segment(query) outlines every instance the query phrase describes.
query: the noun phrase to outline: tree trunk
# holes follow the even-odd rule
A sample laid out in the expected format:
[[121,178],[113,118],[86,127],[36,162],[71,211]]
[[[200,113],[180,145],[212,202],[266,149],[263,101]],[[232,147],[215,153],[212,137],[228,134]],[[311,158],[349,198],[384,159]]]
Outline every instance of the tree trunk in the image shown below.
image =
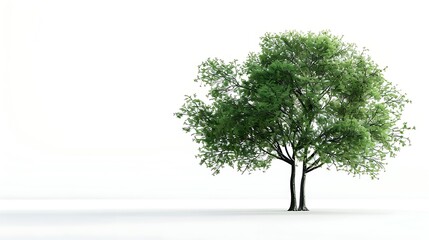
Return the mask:
[[290,191],[291,195],[290,206],[288,210],[289,211],[297,211],[296,197],[295,184],[295,179],[296,167],[294,163],[292,165],[291,163],[292,171],[291,169],[290,184]]
[[306,208],[305,197],[305,187],[306,171],[307,171],[306,167],[306,163],[304,161],[303,165],[303,169],[301,181],[300,192],[300,199],[299,204],[298,211],[308,211],[307,206]]

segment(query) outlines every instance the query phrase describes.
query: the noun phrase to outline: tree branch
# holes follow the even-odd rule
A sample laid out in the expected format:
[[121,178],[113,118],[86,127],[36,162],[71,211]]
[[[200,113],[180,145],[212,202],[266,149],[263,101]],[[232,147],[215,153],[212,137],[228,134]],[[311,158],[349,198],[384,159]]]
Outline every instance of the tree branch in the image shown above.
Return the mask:
[[308,168],[309,169],[314,167],[320,162],[320,158],[319,158],[313,162]]
[[288,157],[293,161],[295,161],[295,159],[291,157],[291,155],[289,153],[288,149],[286,145],[284,145],[285,151]]
[[306,107],[300,98],[299,96],[300,96],[303,94],[297,91],[299,90],[294,91],[296,90],[292,91],[296,97],[298,101],[299,101],[302,107],[306,110],[308,109]]
[[295,162],[283,154],[283,151],[282,153],[281,148],[278,142],[276,140],[275,145],[276,143],[276,147],[275,149],[280,156],[281,156],[283,160],[290,164],[292,164]]
[[306,169],[306,173],[308,173],[316,169],[321,167],[324,163],[320,163],[320,164],[313,167],[310,167]]
[[317,152],[317,150],[313,150],[315,151],[308,157],[308,160],[312,159],[315,155]]
[[267,151],[262,148],[260,148],[260,150],[269,155],[277,159],[287,162],[285,159],[281,158],[281,156],[277,156]]

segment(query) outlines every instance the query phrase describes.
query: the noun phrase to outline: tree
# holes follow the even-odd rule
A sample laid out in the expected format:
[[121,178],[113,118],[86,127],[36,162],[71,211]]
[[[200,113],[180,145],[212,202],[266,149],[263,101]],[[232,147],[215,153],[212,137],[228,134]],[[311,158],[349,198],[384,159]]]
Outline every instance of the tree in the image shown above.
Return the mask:
[[306,211],[305,192],[305,182],[307,174],[323,166],[334,167],[338,170],[344,170],[354,175],[367,174],[374,178],[385,166],[387,157],[392,157],[404,146],[410,142],[405,132],[412,128],[400,120],[404,105],[411,102],[395,86],[384,78],[382,69],[370,59],[366,49],[359,50],[355,44],[347,43],[325,30],[319,33],[290,31],[276,34],[268,33],[263,36],[260,43],[261,50],[257,53],[250,53],[245,61],[241,64],[236,60],[228,62],[215,58],[209,58],[200,65],[196,81],[207,89],[207,96],[187,95],[185,102],[175,116],[184,119],[184,130],[191,133],[194,140],[200,145],[198,158],[216,174],[226,165],[243,172],[269,168],[272,160],[277,159],[291,165],[290,187],[291,199],[289,211],[297,210],[295,192],[295,170],[297,162],[302,162],[303,171],[300,188],[300,198],[298,210]]

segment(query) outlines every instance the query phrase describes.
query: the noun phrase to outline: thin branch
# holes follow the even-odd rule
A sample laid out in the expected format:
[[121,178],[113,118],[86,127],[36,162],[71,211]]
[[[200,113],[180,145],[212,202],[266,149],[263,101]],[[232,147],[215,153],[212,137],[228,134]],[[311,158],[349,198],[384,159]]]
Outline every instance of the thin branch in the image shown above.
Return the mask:
[[256,160],[256,156],[255,158],[249,160],[247,164],[246,163],[246,167],[242,172],[243,175],[250,167],[252,161]]
[[312,159],[316,154],[317,152],[317,150],[313,150],[315,151],[308,157],[308,160]]
[[320,163],[320,164],[311,168],[307,168],[306,173],[308,173],[316,169],[321,167],[324,163]]
[[299,90],[294,91],[296,90],[292,91],[296,97],[298,101],[299,101],[302,107],[306,110],[308,109],[306,107],[300,98],[299,96],[300,96],[303,94],[297,91]]
[[313,162],[308,168],[311,168],[318,164],[320,162],[320,158],[319,158]]
[[327,88],[322,91],[321,96],[319,99],[320,100],[324,97],[327,92],[331,89],[331,86],[328,86]]
[[269,155],[275,158],[286,162],[286,160],[281,158],[281,156],[278,156],[271,153],[267,151],[262,148],[260,148],[260,150]]
[[291,157],[290,153],[289,152],[286,144],[284,145],[285,151],[286,153],[289,158],[293,161],[295,161],[295,159]]
[[291,160],[291,159],[284,155],[278,142],[276,140],[275,145],[276,143],[276,147],[275,149],[277,152],[287,163],[292,164],[295,162]]

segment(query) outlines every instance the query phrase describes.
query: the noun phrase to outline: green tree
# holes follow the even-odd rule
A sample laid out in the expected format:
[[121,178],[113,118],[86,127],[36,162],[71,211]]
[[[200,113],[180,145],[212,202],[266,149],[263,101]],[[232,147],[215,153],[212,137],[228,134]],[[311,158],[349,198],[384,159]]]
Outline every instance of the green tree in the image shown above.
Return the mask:
[[[204,61],[199,67],[198,77],[194,80],[207,90],[207,95],[203,96],[192,95],[186,96],[185,103],[175,115],[180,118],[184,118],[184,130],[191,133],[194,140],[200,145],[198,158],[216,174],[226,165],[243,172],[269,168],[272,160],[277,159],[291,165],[290,187],[291,199],[289,210],[307,210],[305,199],[305,180],[308,173],[323,166],[334,167],[338,170],[344,170],[354,175],[367,174],[374,178],[385,166],[387,157],[393,157],[398,150],[410,142],[405,132],[412,128],[400,120],[404,105],[410,102],[395,86],[384,78],[382,69],[370,59],[366,49],[360,50],[354,44],[346,43],[326,30],[319,33],[289,31],[284,33],[274,34],[268,33],[261,38],[259,53],[250,53],[245,61],[240,64],[237,60],[228,62],[215,58]],[[302,162],[303,172],[301,179],[299,204],[298,209],[295,194],[295,169],[298,162]]]

